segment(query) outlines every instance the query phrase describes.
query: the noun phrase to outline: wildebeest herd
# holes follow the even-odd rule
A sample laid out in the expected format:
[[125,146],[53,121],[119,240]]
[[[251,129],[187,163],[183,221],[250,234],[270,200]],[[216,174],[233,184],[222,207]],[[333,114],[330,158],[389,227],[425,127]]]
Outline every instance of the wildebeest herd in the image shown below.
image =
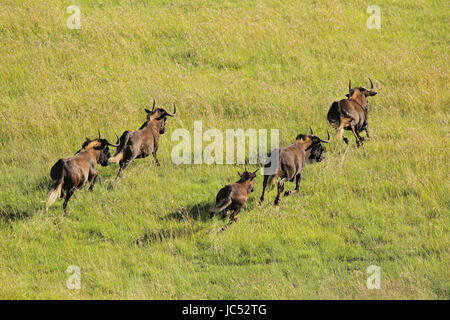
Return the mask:
[[[175,103],[173,114],[162,108],[157,108],[154,99],[152,110],[145,109],[147,116],[143,125],[137,131],[125,131],[117,140],[116,144],[112,144],[99,133],[97,139],[91,140],[87,137],[80,150],[70,157],[59,159],[51,169],[50,174],[53,182],[46,199],[46,206],[47,210],[59,197],[64,198],[63,209],[65,216],[68,202],[76,189],[81,189],[88,181],[90,184],[89,190],[93,190],[98,174],[96,165],[108,166],[112,163],[119,163],[120,168],[114,183],[122,177],[124,171],[134,159],[148,157],[151,153],[158,167],[157,151],[160,135],[165,133],[165,126],[167,117],[174,117],[176,113]],[[295,189],[286,191],[284,196],[299,192],[299,187],[303,170],[306,163],[322,162],[325,149],[321,144],[330,142],[330,135],[324,140],[315,135],[311,128],[310,135],[299,134],[291,145],[272,151],[278,157],[271,157],[265,165],[262,194],[258,203],[262,204],[266,187],[277,184],[277,195],[274,201],[275,205],[279,205],[285,182],[295,180]],[[336,131],[336,136],[344,140],[348,145],[348,139],[342,135],[344,130],[351,130],[356,140],[357,147],[361,146],[364,140],[370,140],[368,121],[368,112],[367,97],[378,94],[373,89],[373,82],[369,77],[370,85],[370,90],[363,87],[351,87],[351,80],[349,84],[347,98],[332,103],[327,115],[328,122]],[[231,224],[237,221],[237,216],[247,201],[249,194],[253,192],[257,170],[251,173],[245,168],[244,172],[239,174],[240,178],[236,183],[228,184],[219,191],[216,197],[216,203],[211,208],[211,218],[216,213],[223,212],[224,218],[229,211],[233,211],[226,226],[221,229],[226,230]],[[275,172],[268,170],[271,166],[270,161],[278,161]],[[111,157],[109,150],[109,146],[117,148],[115,154]],[[367,132],[365,137],[359,136],[362,131]]]

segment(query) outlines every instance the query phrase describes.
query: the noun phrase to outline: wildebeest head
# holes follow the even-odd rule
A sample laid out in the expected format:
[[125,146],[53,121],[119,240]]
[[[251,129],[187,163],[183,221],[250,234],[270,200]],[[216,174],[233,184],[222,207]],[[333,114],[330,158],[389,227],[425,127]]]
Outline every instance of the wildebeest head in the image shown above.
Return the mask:
[[160,134],[164,134],[166,130],[165,129],[166,120],[168,116],[173,117],[176,115],[176,107],[174,103],[174,109],[173,113],[169,113],[169,112],[162,108],[155,108],[156,104],[155,100],[153,100],[153,106],[151,111],[147,109],[145,109],[145,110],[147,114],[147,119],[146,121],[148,122],[153,120],[159,122],[160,126],[159,131]]
[[99,137],[96,139],[92,140],[86,137],[86,141],[82,144],[82,149],[79,151],[83,150],[94,149],[100,151],[99,157],[97,163],[99,163],[103,166],[107,166],[111,163],[109,163],[109,158],[111,157],[109,149],[109,146],[117,147],[120,145],[118,144],[112,144],[106,139],[102,138],[100,132],[99,133]]
[[364,107],[366,103],[366,97],[371,96],[373,96],[377,94],[377,92],[373,91],[373,83],[371,79],[369,77],[370,85],[371,85],[370,89],[367,89],[363,87],[351,87],[351,80],[349,80],[349,93],[345,95],[348,98],[352,98],[361,99],[364,103]]
[[256,177],[256,172],[260,169],[257,169],[253,172],[249,172],[245,167],[245,171],[241,174],[239,171],[238,173],[240,177],[240,179],[238,182],[238,183],[242,183],[248,181],[249,181],[248,189],[247,192],[250,193],[254,191],[254,181]]
[[310,126],[311,135],[305,136],[306,137],[311,141],[311,143],[305,150],[305,152],[309,150],[311,151],[307,160],[310,163],[316,162],[320,162],[324,160],[323,153],[325,152],[325,148],[322,145],[322,143],[329,143],[330,139],[330,136],[328,130],[327,132],[327,136],[328,136],[327,140],[324,140],[315,135],[311,127]]

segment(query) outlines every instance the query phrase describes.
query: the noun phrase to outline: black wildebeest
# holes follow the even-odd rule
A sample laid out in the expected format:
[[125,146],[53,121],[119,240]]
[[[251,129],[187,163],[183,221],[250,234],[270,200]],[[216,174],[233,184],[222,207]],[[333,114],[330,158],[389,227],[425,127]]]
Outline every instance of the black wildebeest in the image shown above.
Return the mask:
[[[76,189],[82,188],[87,182],[91,182],[89,190],[93,190],[98,174],[96,168],[97,162],[104,166],[108,166],[110,157],[109,146],[117,147],[118,145],[111,144],[107,140],[102,138],[99,131],[99,138],[94,140],[86,139],[81,148],[76,154],[68,158],[59,159],[51,169],[50,173],[53,183],[46,199],[46,209],[56,201],[59,196],[65,198],[63,205],[64,214],[67,214],[66,210],[67,204]],[[65,196],[63,191],[64,189],[66,192]]]
[[254,191],[254,181],[256,177],[256,173],[258,169],[253,172],[248,172],[245,168],[245,170],[242,174],[238,173],[240,178],[237,182],[227,185],[221,189],[218,193],[216,197],[216,204],[211,209],[211,219],[214,215],[214,214],[225,210],[224,216],[223,214],[224,218],[229,210],[234,210],[230,216],[228,224],[223,227],[221,231],[224,231],[233,223],[237,221],[237,216],[246,202],[249,194]]
[[[327,118],[332,127],[335,128],[337,137],[342,138],[344,130],[351,130],[355,137],[358,148],[364,140],[370,140],[368,121],[368,114],[367,97],[376,95],[378,93],[372,90],[373,84],[371,79],[369,77],[371,88],[367,89],[363,87],[351,87],[351,82],[349,79],[349,93],[345,95],[348,98],[333,102],[327,114]],[[364,130],[366,131],[366,138],[360,137],[359,133]],[[348,144],[348,139],[343,136],[343,140]]]
[[[303,170],[306,163],[319,162],[323,160],[323,155],[324,149],[321,143],[328,143],[330,138],[328,131],[328,140],[326,141],[314,135],[313,131],[310,127],[311,135],[299,134],[296,138],[295,142],[287,147],[281,148],[272,152],[271,157],[265,167],[264,172],[263,188],[261,197],[259,202],[261,205],[264,200],[264,194],[267,184],[272,187],[279,178],[278,185],[277,196],[275,200],[275,205],[279,205],[280,201],[280,196],[284,189],[284,182],[296,180],[296,185],[294,190],[290,190],[285,192],[284,196],[299,192],[299,186]],[[275,172],[268,172],[270,167],[271,161],[278,161]]]
[[109,159],[110,163],[120,163],[120,169],[114,182],[117,182],[123,174],[123,172],[134,159],[139,158],[144,158],[152,154],[155,160],[157,166],[159,166],[159,162],[156,155],[158,148],[158,144],[160,135],[165,133],[165,127],[167,116],[172,117],[176,115],[176,107],[174,103],[174,112],[170,113],[162,108],[155,108],[155,100],[153,100],[153,106],[152,110],[145,109],[147,116],[145,123],[137,131],[125,131],[119,139],[119,145],[114,156]]

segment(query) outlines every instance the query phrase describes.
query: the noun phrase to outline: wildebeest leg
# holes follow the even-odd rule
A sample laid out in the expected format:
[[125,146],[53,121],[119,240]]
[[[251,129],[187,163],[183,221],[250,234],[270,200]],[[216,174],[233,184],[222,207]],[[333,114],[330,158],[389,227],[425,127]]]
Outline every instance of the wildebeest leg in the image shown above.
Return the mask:
[[262,194],[260,198],[259,205],[261,205],[264,200],[264,195],[267,184],[267,182],[269,177],[270,176],[266,175],[264,177],[263,183],[263,187]]
[[92,191],[94,187],[98,174],[98,170],[97,172],[96,169],[90,177],[90,180],[89,178],[91,185],[90,183],[89,191]]
[[371,140],[371,138],[369,134],[369,128],[367,123],[364,129],[366,133],[366,137],[363,139],[368,141]]
[[128,160],[130,161],[120,162],[120,168],[117,175],[115,181],[114,179],[114,184],[118,182],[117,181],[123,176],[123,171],[128,167],[132,160]]
[[340,125],[336,130],[336,136],[339,140],[340,139],[342,138],[346,144],[348,144],[348,140],[344,135],[343,137],[344,130],[344,126],[342,120]]
[[75,190],[75,187],[73,187],[73,188],[67,191],[64,203],[63,202],[63,206],[64,216],[68,215],[67,214],[66,208],[68,203],[68,202],[73,194]]
[[357,146],[358,148],[361,144],[361,142],[360,138],[359,138],[354,125],[351,125],[351,129],[355,137]]
[[156,151],[157,153],[157,149],[155,149],[152,153],[153,156],[155,160],[156,164],[156,166],[160,166],[160,164],[157,158]]
[[294,190],[289,190],[284,193],[284,195],[285,197],[289,195],[294,193],[298,193],[299,191],[299,186],[301,179],[301,173],[299,173],[298,175],[297,173],[296,180],[296,185]]
[[364,138],[360,136],[360,131],[359,133],[356,129],[355,131],[358,137],[361,144],[362,146],[362,142],[364,141]]
[[223,218],[221,219],[225,219],[229,212],[229,210],[224,210],[222,213],[221,217]]
[[277,207],[278,206],[280,202],[280,198],[282,191],[283,193],[284,188],[284,184],[286,180],[286,178],[282,178],[278,183],[277,188],[277,197],[275,199],[274,203]]
[[241,209],[242,208],[236,208],[230,217],[229,221],[222,229],[222,231],[225,231],[230,225],[238,220],[237,216]]

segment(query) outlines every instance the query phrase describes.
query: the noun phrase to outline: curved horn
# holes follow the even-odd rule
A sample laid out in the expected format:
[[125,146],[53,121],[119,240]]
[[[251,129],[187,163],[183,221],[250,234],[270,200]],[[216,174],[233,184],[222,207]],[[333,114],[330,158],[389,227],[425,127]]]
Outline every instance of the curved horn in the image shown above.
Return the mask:
[[310,129],[311,135],[315,135],[314,134],[312,127],[310,125]]
[[98,132],[98,139],[101,139],[101,134],[99,129]]
[[152,114],[155,112],[155,108],[156,104],[155,99],[153,99],[153,105],[152,110],[144,109],[147,113],[151,115]]
[[120,141],[118,144],[114,144],[110,143],[107,139],[106,141],[107,145],[114,147],[119,147],[120,145]]
[[174,109],[173,113],[170,113],[166,111],[166,113],[167,115],[172,117],[176,115],[176,106],[174,102]]
[[351,89],[351,80],[349,80],[349,86],[348,84],[349,93],[350,95]]
[[370,85],[371,83],[371,88],[369,89],[373,89],[374,87],[373,88],[373,83],[371,79],[369,77]]
[[328,129],[327,131],[327,138],[328,136],[327,140],[324,140],[319,138],[320,142],[327,143],[331,142],[330,141],[330,135]]

